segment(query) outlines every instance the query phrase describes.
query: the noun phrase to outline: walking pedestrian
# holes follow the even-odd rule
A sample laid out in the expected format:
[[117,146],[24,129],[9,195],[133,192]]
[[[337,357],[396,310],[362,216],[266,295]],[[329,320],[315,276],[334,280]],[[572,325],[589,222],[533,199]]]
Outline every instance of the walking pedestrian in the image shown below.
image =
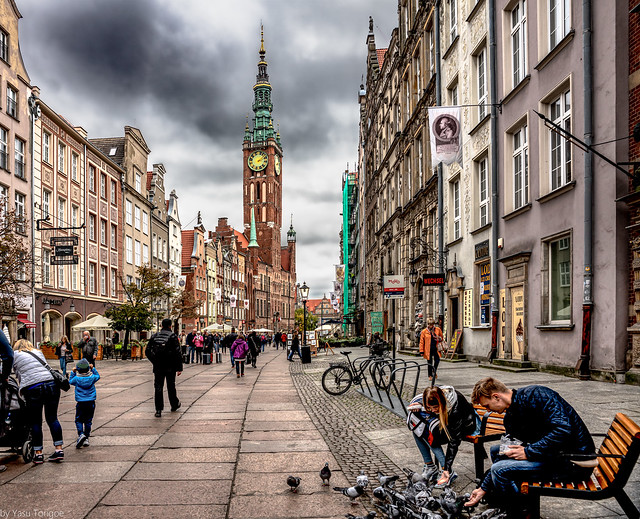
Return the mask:
[[98,345],[96,339],[91,336],[88,330],[83,331],[83,336],[82,340],[78,343],[78,347],[80,351],[81,358],[85,359],[91,364],[95,365],[95,360],[97,356],[98,350]]
[[439,346],[443,340],[443,334],[441,329],[437,326],[435,326],[435,321],[433,318],[429,318],[427,322],[427,327],[420,333],[419,350],[420,352],[427,361],[428,365],[428,375],[430,380],[437,378],[437,369],[440,361]]
[[196,356],[196,363],[202,363],[202,356],[204,345],[204,338],[200,331],[198,331],[195,336],[193,341],[194,341]]
[[40,464],[44,463],[43,446],[42,417],[43,411],[52,437],[55,451],[47,460],[61,463],[64,459],[62,429],[57,414],[60,397],[60,389],[49,370],[43,365],[46,361],[41,351],[33,347],[32,343],[24,339],[19,339],[14,346],[14,359],[13,368],[18,378],[20,392],[26,402],[26,414],[31,430],[31,436],[34,453],[33,464]]
[[231,347],[238,336],[235,332],[235,328],[233,326],[230,333],[225,336],[222,342],[223,349],[229,348],[231,362],[231,366],[234,367],[235,363],[234,355],[232,350],[231,352]]
[[166,380],[168,397],[172,412],[177,411],[182,405],[178,398],[175,384],[176,376],[180,376],[183,369],[182,356],[179,342],[176,334],[171,331],[172,319],[163,319],[161,331],[152,336],[147,346],[146,355],[153,364],[154,382],[154,399],[156,412],[155,416],[160,417],[164,408],[163,389]]
[[78,449],[84,446],[89,446],[89,439],[91,431],[93,418],[95,413],[96,395],[95,383],[101,378],[98,372],[86,359],[81,359],[73,369],[73,372],[69,380],[70,384],[75,386],[75,394],[76,406],[75,423],[78,435],[76,442],[76,448]]
[[244,366],[249,348],[247,343],[243,334],[239,334],[234,341],[230,349],[234,359],[237,378],[244,377]]
[[63,335],[55,349],[55,353],[59,360],[61,370],[64,375],[68,378],[67,368],[67,364],[69,361],[73,361],[72,351],[72,347],[68,340],[67,336]]
[[293,357],[294,353],[298,355],[301,359],[301,357],[299,349],[299,340],[297,332],[294,332],[293,335],[291,347],[288,357],[289,362],[293,362]]
[[274,335],[274,345],[277,351],[278,351],[280,342],[281,334],[278,332],[277,331]]
[[187,354],[189,359],[189,363],[194,363],[195,353],[195,347],[194,338],[196,335],[197,331],[192,331],[186,336]]
[[260,342],[256,332],[252,331],[249,335],[247,340],[249,347],[251,362],[252,367],[256,368],[256,364],[257,358],[260,352]]

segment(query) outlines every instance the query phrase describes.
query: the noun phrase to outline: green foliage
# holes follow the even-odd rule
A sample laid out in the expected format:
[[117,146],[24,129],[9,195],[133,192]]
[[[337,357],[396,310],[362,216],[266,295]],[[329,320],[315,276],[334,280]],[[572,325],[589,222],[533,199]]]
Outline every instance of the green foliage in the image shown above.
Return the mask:
[[[318,321],[318,317],[314,315],[307,311],[306,316],[306,331],[314,330],[317,326]],[[301,331],[303,330],[304,310],[303,308],[296,308],[295,313],[295,323],[297,328]]]
[[366,342],[364,337],[359,336],[359,337],[332,338],[327,339],[332,348],[339,347],[351,348],[352,347],[365,346]]

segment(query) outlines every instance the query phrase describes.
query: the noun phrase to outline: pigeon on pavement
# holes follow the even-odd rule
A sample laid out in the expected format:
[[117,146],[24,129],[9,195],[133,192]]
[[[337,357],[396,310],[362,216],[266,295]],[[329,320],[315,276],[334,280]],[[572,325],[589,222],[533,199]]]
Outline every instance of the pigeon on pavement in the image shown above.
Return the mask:
[[329,481],[331,477],[331,469],[330,471],[329,466],[328,461],[320,471],[320,478],[322,479],[323,485],[323,486],[328,485],[329,485]]
[[384,475],[380,472],[379,471],[377,476],[378,480],[382,486],[387,486],[392,487],[399,478],[399,476],[397,475],[387,476],[389,475]]
[[361,469],[359,477],[358,475],[356,479],[356,484],[363,487],[363,488],[367,488],[369,482],[368,478],[365,474],[364,470],[362,470]]
[[334,487],[333,490],[340,492],[351,499],[351,503],[355,505],[355,499],[361,496],[364,492],[364,487],[356,485],[352,487]]
[[377,516],[377,512],[371,511],[365,516],[353,516],[355,515],[349,513],[344,516],[348,519],[373,519]]
[[301,479],[300,477],[297,477],[290,475],[287,478],[287,484],[289,485],[292,492],[297,492],[297,489],[300,483]]

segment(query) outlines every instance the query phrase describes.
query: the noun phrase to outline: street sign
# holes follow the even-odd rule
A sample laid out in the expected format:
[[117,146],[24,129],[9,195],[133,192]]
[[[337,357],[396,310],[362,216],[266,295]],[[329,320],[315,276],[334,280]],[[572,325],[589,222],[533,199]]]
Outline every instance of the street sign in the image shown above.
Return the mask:
[[56,245],[54,249],[55,251],[54,255],[58,257],[63,256],[73,256],[74,254],[74,245]]
[[77,254],[72,256],[51,256],[50,261],[51,265],[76,265],[79,263]]
[[79,243],[77,236],[60,236],[56,237],[50,237],[50,244],[53,248],[56,245],[64,244],[67,245],[73,245],[77,246]]
[[444,286],[446,283],[446,278],[445,274],[441,273],[435,274],[423,274],[423,284],[426,286]]
[[405,285],[405,281],[404,276],[397,276],[392,275],[388,276],[383,276],[383,293],[385,299],[400,299],[404,298]]

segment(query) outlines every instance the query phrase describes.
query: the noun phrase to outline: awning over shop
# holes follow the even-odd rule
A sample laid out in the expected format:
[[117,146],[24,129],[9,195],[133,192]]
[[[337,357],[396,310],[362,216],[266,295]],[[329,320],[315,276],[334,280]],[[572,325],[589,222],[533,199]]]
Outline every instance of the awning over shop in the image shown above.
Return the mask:
[[73,326],[72,329],[77,331],[92,330],[111,330],[111,320],[100,315],[97,315],[85,321],[80,323]]
[[31,321],[25,317],[18,316],[17,319],[20,322],[24,324],[26,328],[36,328],[36,324]]

